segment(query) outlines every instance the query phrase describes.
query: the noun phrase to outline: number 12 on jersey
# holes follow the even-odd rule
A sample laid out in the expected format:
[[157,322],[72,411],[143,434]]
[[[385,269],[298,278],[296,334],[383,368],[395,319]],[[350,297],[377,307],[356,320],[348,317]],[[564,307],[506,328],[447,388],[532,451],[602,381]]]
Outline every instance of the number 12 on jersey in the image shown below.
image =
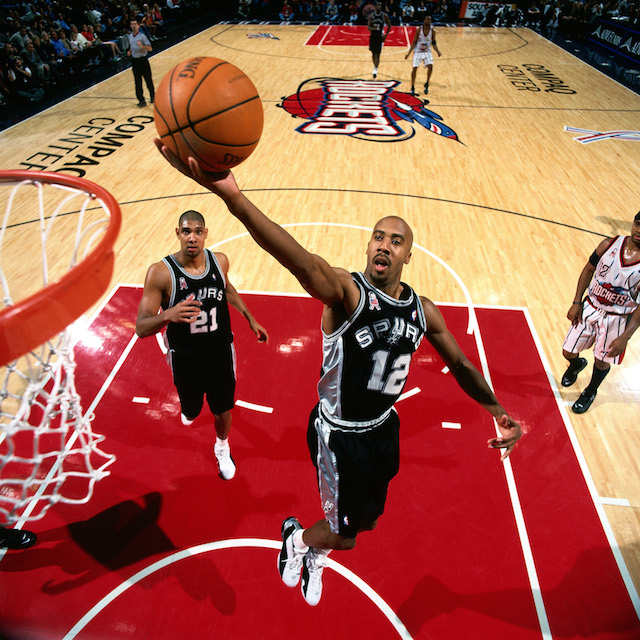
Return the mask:
[[376,391],[389,395],[397,395],[402,391],[408,375],[411,358],[411,354],[401,354],[392,363],[391,370],[385,378],[385,373],[390,352],[382,350],[378,350],[373,353],[373,369],[367,385],[367,390]]

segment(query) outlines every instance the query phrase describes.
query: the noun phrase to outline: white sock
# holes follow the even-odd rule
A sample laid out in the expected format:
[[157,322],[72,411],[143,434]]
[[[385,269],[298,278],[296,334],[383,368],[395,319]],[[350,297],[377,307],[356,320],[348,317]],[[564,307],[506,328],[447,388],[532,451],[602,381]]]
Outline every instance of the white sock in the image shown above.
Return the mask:
[[217,436],[216,437],[216,446],[220,448],[229,448],[228,439],[222,439]]
[[296,550],[301,553],[306,553],[310,548],[303,542],[303,537],[304,529],[298,530],[294,533],[293,538],[293,545]]

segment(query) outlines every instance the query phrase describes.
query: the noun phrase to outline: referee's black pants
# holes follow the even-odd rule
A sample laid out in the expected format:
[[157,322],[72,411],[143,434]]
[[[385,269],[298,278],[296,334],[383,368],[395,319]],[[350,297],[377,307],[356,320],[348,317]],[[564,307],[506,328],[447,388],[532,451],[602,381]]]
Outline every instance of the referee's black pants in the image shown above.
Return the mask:
[[150,65],[147,57],[141,57],[139,58],[132,58],[132,67],[135,83],[135,90],[136,96],[139,102],[145,102],[142,81],[144,79],[150,95],[150,100],[153,101],[155,92]]

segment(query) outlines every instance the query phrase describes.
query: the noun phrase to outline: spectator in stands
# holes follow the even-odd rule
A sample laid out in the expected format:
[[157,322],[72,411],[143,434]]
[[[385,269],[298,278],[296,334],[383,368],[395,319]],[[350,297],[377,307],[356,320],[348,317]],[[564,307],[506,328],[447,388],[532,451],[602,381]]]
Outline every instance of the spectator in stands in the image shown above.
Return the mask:
[[329,0],[329,1],[325,8],[325,20],[329,21],[330,23],[334,23],[338,22],[339,16],[339,9],[334,0]]
[[25,48],[20,52],[20,56],[26,68],[30,68],[35,75],[41,85],[48,84],[51,80],[51,70],[49,65],[42,60],[35,48],[34,42],[30,39],[25,39]]
[[63,29],[66,33],[70,33],[70,28],[61,11],[57,15],[57,19],[54,21],[53,26],[57,31]]
[[8,81],[6,76],[7,72],[7,67],[4,63],[0,63],[0,107],[4,107],[7,103],[7,98],[9,97],[10,93],[7,85]]
[[59,60],[65,61],[67,69],[73,72],[76,72],[80,70],[82,63],[81,59],[71,50],[71,44],[62,29],[58,30],[59,31],[52,30],[51,37],[51,43],[55,50]]
[[113,42],[124,55],[128,47],[128,39],[121,27],[117,26],[115,22],[111,17],[107,17],[103,26],[101,26],[97,32],[101,40],[105,43]]
[[388,0],[383,3],[383,12],[387,14],[392,24],[396,25],[400,23],[401,10],[399,5],[398,0]]
[[419,24],[424,24],[424,18],[428,15],[430,15],[429,8],[426,4],[425,0],[419,0],[415,8],[415,21]]
[[324,15],[323,8],[318,0],[312,0],[312,1],[309,13],[309,19],[312,21],[321,21]]
[[25,39],[27,36],[27,31],[26,27],[22,26],[15,33],[10,36],[9,40],[15,49],[17,51],[21,51],[24,47],[25,43]]
[[102,12],[96,9],[95,4],[88,2],[86,11],[84,13],[84,17],[88,24],[95,26],[100,23],[102,16]]
[[252,0],[239,0],[238,13],[238,17],[243,20],[247,20],[251,18],[252,6]]
[[153,22],[154,27],[155,31],[155,35],[157,39],[162,39],[166,37],[166,30],[164,25],[164,21],[162,15],[161,10],[158,4],[154,4],[152,8],[149,13]]
[[401,24],[410,24],[414,22],[415,8],[411,2],[407,2],[404,6],[402,10],[401,20]]
[[23,65],[22,59],[18,56],[14,56],[11,60],[7,73],[8,86],[10,94],[15,94],[20,100],[31,102],[38,102],[43,99],[45,94],[44,90],[35,83],[31,70]]
[[533,29],[539,28],[542,15],[535,1],[532,1],[527,11],[527,21],[525,26],[527,26]]
[[282,6],[280,11],[279,16],[282,21],[291,21],[294,17],[294,12],[292,7],[288,0],[284,0],[283,6]]

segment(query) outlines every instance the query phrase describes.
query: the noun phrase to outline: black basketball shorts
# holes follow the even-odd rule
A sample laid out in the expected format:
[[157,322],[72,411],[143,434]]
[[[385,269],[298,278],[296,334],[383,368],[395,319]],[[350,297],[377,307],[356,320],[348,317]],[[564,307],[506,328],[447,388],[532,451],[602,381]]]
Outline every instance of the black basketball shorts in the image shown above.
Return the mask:
[[221,414],[233,408],[236,378],[235,373],[236,363],[234,346],[231,344],[226,348],[219,349],[212,353],[206,354],[188,354],[171,351],[171,364],[174,382],[180,401],[182,413],[191,420],[200,414],[205,396],[213,414]]
[[361,530],[369,529],[384,510],[389,482],[397,474],[399,467],[399,419],[394,410],[382,424],[369,430],[354,432],[331,425],[325,417],[321,415],[317,404],[310,416],[307,437],[310,454],[317,471],[321,503],[332,532],[352,538]]
[[381,32],[371,32],[370,38],[369,49],[373,54],[380,54],[382,49],[382,45],[383,41]]

